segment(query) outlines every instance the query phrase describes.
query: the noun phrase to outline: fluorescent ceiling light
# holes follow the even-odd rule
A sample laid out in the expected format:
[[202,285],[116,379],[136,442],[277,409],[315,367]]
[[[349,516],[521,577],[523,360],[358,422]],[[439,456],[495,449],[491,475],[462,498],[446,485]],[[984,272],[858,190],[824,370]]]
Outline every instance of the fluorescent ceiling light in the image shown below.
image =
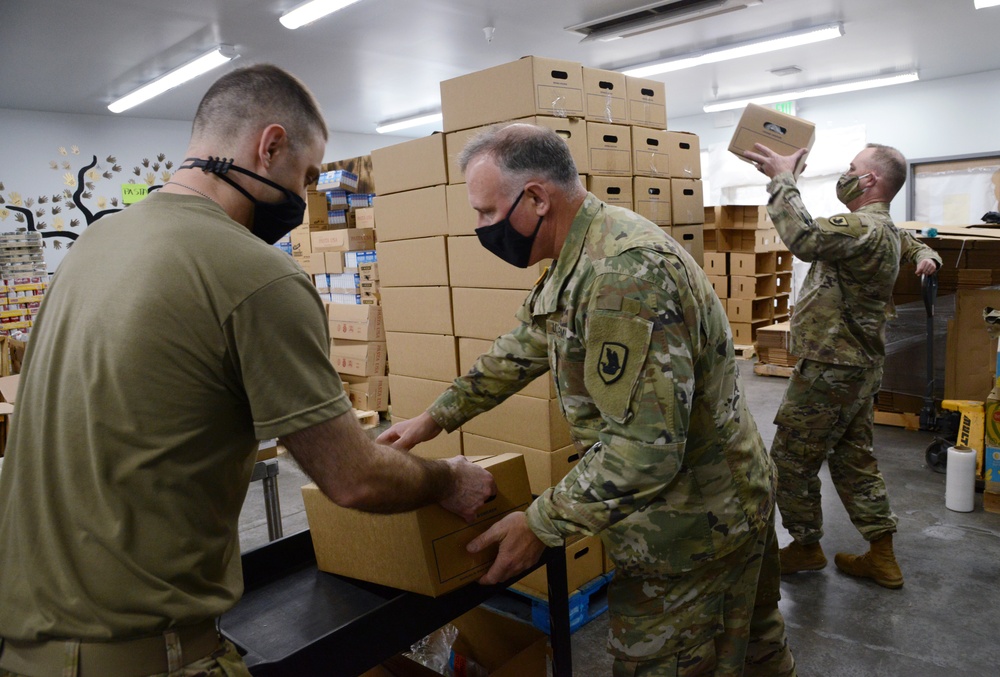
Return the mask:
[[382,123],[376,126],[376,132],[384,134],[442,121],[442,113],[438,113],[426,114],[394,121]]
[[814,87],[796,90],[764,94],[737,100],[723,101],[705,105],[703,109],[706,113],[742,108],[750,103],[767,104],[868,89],[917,81],[919,77],[916,71],[904,73]]
[[221,45],[216,48],[177,68],[172,70],[111,103],[107,108],[114,113],[120,113],[184,83],[217,67],[239,56],[231,45]]
[[644,78],[660,74],[708,64],[760,54],[841,37],[844,33],[843,24],[835,23],[744,42],[720,48],[693,53],[688,55],[621,71],[626,75]]
[[311,0],[296,7],[282,15],[279,20],[286,28],[294,30],[354,3],[360,0]]
[[1000,0],[975,0],[974,6],[976,10],[1000,5]]

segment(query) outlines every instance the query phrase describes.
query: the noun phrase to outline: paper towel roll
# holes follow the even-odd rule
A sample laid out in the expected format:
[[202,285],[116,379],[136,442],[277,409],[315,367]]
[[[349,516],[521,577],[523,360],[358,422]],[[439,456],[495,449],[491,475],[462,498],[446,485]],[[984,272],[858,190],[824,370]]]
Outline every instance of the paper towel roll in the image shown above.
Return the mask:
[[953,446],[948,449],[946,479],[946,507],[951,510],[961,512],[970,512],[974,510],[976,463],[976,451],[964,446]]

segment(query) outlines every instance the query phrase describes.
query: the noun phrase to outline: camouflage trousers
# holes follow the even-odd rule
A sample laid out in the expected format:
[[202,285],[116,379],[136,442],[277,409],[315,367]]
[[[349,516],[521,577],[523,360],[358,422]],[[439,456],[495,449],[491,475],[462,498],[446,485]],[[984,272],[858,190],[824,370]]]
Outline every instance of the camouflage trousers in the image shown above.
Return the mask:
[[692,572],[674,576],[624,576],[618,571],[609,588],[610,637],[608,650],[614,656],[613,677],[693,677],[697,675],[711,675],[715,677],[795,677],[795,663],[786,638],[784,620],[778,607],[780,575],[777,544],[772,517],[768,527],[733,552]]
[[[148,677],[250,677],[249,671],[234,645],[227,640],[223,640],[213,653],[203,658],[168,673],[160,673]],[[68,659],[60,675],[55,675],[51,677],[88,677],[80,674],[76,662]],[[0,668],[0,677],[29,677],[20,674],[7,671]]]
[[770,452],[778,471],[777,504],[782,517],[782,523],[796,542],[804,545],[819,542],[822,536],[821,482],[818,476],[823,460],[827,461],[834,486],[853,523],[867,541],[895,532],[897,520],[890,508],[885,484],[873,452],[874,399],[881,385],[882,369],[839,366],[802,359],[798,362],[774,421],[778,429]]

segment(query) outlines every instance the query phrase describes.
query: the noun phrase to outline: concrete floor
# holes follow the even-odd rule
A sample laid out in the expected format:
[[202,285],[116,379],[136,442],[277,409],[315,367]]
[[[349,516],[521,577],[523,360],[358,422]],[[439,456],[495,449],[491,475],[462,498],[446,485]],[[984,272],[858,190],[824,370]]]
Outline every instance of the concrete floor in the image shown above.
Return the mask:
[[[934,435],[877,425],[876,450],[899,526],[894,546],[905,577],[905,586],[896,592],[840,574],[831,561],[836,551],[862,552],[867,546],[850,522],[823,467],[825,534],[822,545],[831,562],[825,570],[786,577],[783,581],[781,607],[786,619],[789,637],[801,676],[847,677],[906,676],[925,677],[983,676],[1000,674],[995,652],[1000,604],[1000,515],[983,512],[978,494],[974,513],[957,513],[944,508],[945,477],[926,468],[923,451]],[[747,398],[764,440],[769,446],[775,432],[772,421],[787,383],[786,379],[753,375],[751,361],[740,361]],[[605,613],[573,635],[574,676],[610,676],[610,660],[604,650],[608,619]],[[307,527],[299,487],[307,481],[291,459],[281,456],[278,478],[283,527],[286,535]],[[240,524],[242,548],[247,549],[268,542],[261,487],[257,482],[250,487]],[[778,523],[780,545],[791,540]]]

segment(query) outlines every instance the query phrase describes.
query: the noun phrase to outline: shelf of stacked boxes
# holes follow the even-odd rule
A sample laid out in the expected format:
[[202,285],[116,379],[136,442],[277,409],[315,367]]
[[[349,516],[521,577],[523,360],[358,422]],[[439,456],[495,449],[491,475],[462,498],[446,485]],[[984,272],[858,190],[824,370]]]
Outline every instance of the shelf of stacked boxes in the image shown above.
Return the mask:
[[383,412],[388,410],[387,352],[379,289],[379,273],[375,248],[374,214],[371,207],[373,195],[370,177],[338,167],[344,163],[364,168],[366,157],[325,164],[317,183],[308,191],[305,222],[289,234],[289,252],[312,279],[326,307],[331,339],[330,357],[342,379],[355,409],[364,412]]
[[778,236],[764,206],[731,205],[705,208],[705,245],[704,268],[716,292],[727,311],[735,345],[745,347],[753,345],[760,329],[789,319],[792,276],[792,257]]

